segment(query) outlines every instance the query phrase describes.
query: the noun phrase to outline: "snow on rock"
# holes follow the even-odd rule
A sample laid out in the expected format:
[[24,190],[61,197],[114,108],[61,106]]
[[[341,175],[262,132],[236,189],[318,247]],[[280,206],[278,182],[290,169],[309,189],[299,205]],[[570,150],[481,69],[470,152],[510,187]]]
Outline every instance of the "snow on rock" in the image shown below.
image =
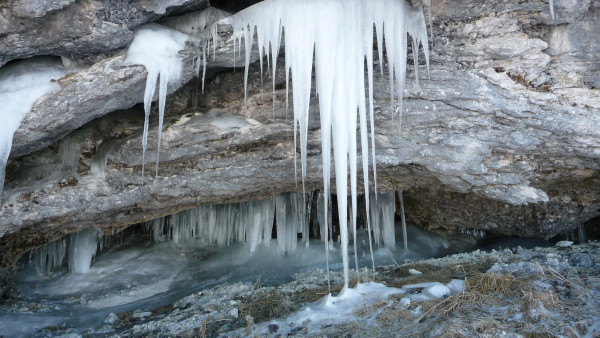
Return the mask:
[[128,50],[126,59],[122,65],[144,65],[148,73],[144,97],[145,122],[143,136],[142,184],[144,175],[145,155],[147,141],[149,118],[151,105],[156,89],[157,81],[159,81],[159,121],[157,153],[156,164],[156,173],[158,176],[158,168],[161,139],[167,89],[168,85],[176,82],[180,79],[183,65],[178,53],[185,48],[185,44],[189,36],[172,29],[156,24],[149,24],[143,26],[136,31],[135,37]]
[[201,33],[216,21],[222,19],[231,15],[232,14],[214,7],[209,7],[200,11],[191,12],[181,16],[166,19],[162,24],[183,33],[191,35]]
[[567,247],[572,245],[574,243],[571,241],[560,241],[555,244],[558,247]]
[[[306,323],[308,332],[313,332],[324,324],[331,325],[335,323],[342,323],[352,319],[356,316],[356,310],[367,305],[372,304],[396,294],[402,294],[404,290],[388,287],[379,283],[370,282],[370,283],[359,284],[353,288],[347,288],[340,292],[339,296],[333,296],[329,295],[315,302],[308,305],[285,318],[274,320],[256,325],[253,329],[253,333],[258,336],[270,334],[269,327],[274,324],[279,327],[278,334],[284,335],[301,323]],[[241,329],[230,333],[236,336],[237,332],[241,332],[246,329]]]
[[452,294],[454,294],[465,291],[466,289],[466,285],[464,280],[458,279],[454,279],[445,285],[448,288]]
[[[348,216],[347,212],[348,176],[350,176],[352,215],[357,216],[357,175],[358,155],[356,130],[360,129],[361,154],[364,185],[369,186],[368,174],[367,99],[372,132],[374,128],[373,113],[373,28],[375,28],[380,61],[383,59],[383,44],[385,40],[390,78],[389,83],[392,100],[397,95],[401,112],[407,61],[407,33],[411,34],[413,46],[418,48],[422,41],[425,55],[428,62],[427,32],[423,12],[407,7],[404,1],[384,0],[366,1],[356,0],[311,0],[294,2],[279,0],[266,0],[248,8],[225,20],[233,25],[234,33],[234,45],[244,39],[246,64],[245,73],[245,91],[247,92],[248,69],[255,32],[260,56],[264,51],[271,63],[274,75],[283,31],[285,31],[285,63],[287,88],[289,88],[290,70],[293,76],[294,137],[299,128],[303,184],[306,173],[307,140],[313,64],[314,58],[316,90],[318,94],[322,137],[324,192],[323,205],[328,205],[330,190],[330,155],[333,147],[339,219],[341,224],[347,224]],[[342,225],[341,232],[342,254],[346,289],[348,284],[348,228]],[[371,133],[371,151],[374,160],[374,133]],[[367,65],[367,79],[364,70],[365,60]],[[365,204],[369,207],[368,196]]]
[[409,269],[409,274],[412,275],[420,275],[423,273],[415,269]]
[[438,282],[424,282],[422,283],[411,284],[403,285],[402,288],[405,289],[415,289],[426,288],[431,287],[437,285],[444,285]]
[[66,75],[60,59],[40,57],[26,60],[3,67],[0,71],[0,118],[2,122],[0,126],[0,205],[2,201],[2,194],[6,165],[12,147],[13,135],[37,99],[44,95],[61,89],[56,80]]
[[422,294],[427,297],[434,299],[435,298],[441,298],[445,296],[450,294],[450,290],[447,286],[438,284],[425,288],[422,292]]

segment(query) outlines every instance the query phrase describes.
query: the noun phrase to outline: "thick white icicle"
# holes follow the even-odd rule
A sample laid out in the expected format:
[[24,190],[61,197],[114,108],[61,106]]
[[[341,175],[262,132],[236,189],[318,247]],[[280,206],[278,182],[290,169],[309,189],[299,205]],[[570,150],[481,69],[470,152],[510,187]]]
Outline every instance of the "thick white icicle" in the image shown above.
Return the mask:
[[147,145],[148,125],[151,105],[154,95],[158,78],[160,77],[159,94],[159,123],[157,153],[157,160],[156,172],[158,175],[158,165],[165,103],[168,84],[179,81],[182,69],[182,61],[178,55],[179,51],[183,50],[188,37],[187,35],[166,27],[155,24],[149,24],[143,26],[137,30],[133,41],[129,47],[124,65],[144,65],[148,73],[144,97],[145,120],[142,144],[143,145],[142,160],[142,185],[144,178],[145,154]]
[[37,99],[46,94],[60,89],[59,85],[55,80],[64,76],[66,72],[60,59],[37,57],[0,68],[0,117],[3,121],[0,125],[0,206],[2,201],[2,193],[4,184],[6,164],[12,147],[13,135]]
[[91,262],[97,251],[98,243],[101,238],[100,232],[96,229],[85,229],[85,230],[70,235],[69,240],[69,249],[68,253],[69,261],[68,263],[70,272],[81,273],[89,273]]
[[[427,32],[422,12],[409,9],[403,1],[391,0],[309,0],[292,2],[283,0],[266,0],[238,13],[231,18],[235,36],[239,39],[243,36],[249,42],[253,38],[247,34],[255,29],[266,36],[258,36],[259,43],[263,45],[271,44],[273,53],[280,40],[279,25],[285,32],[285,57],[286,83],[289,70],[293,75],[294,88],[293,95],[295,129],[299,125],[303,180],[306,174],[306,143],[313,57],[314,53],[316,87],[318,92],[321,120],[324,190],[325,195],[323,203],[327,204],[329,192],[330,158],[332,139],[336,175],[339,219],[341,226],[342,255],[346,287],[348,282],[348,268],[347,245],[348,239],[347,222],[348,168],[351,175],[351,195],[356,196],[356,132],[357,124],[356,113],[358,109],[360,120],[362,157],[368,156],[367,148],[362,140],[366,132],[364,73],[365,56],[372,74],[372,36],[367,38],[364,32],[372,32],[375,25],[381,60],[384,41],[386,47],[392,98],[396,93],[402,113],[401,99],[403,94],[406,69],[406,54],[407,32],[413,36],[417,48],[421,41],[428,60]],[[370,91],[369,102],[372,116],[372,77],[369,73],[368,83]],[[352,197],[353,217],[356,213],[355,201]]]

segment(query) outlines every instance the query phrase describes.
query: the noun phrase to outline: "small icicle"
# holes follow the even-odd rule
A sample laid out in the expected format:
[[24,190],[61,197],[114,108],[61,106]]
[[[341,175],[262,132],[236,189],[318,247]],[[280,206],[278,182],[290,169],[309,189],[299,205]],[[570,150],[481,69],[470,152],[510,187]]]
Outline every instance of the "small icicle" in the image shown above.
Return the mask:
[[404,207],[403,198],[403,190],[399,190],[401,191],[398,191],[398,195],[400,203],[401,211],[402,233],[403,231],[403,241],[405,253],[408,253],[407,229],[405,217]]
[[556,19],[555,18],[554,9],[554,2],[553,0],[549,0],[549,6],[552,20]]

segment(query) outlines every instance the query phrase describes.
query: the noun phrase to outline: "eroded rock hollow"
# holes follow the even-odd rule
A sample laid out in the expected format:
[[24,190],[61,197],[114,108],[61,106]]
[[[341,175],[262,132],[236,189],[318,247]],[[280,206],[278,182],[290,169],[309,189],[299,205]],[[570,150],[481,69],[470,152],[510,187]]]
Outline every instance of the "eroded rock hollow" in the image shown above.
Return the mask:
[[[103,228],[108,232],[201,205],[237,202],[270,197],[286,191],[302,191],[295,168],[292,114],[286,107],[285,71],[261,76],[256,51],[252,54],[246,107],[244,103],[243,57],[233,52],[230,26],[219,25],[219,40],[214,57],[208,58],[205,88],[196,74],[197,41],[191,38],[183,52],[184,73],[167,98],[167,119],[163,130],[159,176],[146,175],[146,185],[141,185],[143,111],[142,102],[147,72],[143,66],[122,66],[135,28],[147,22],[167,23],[172,17],[207,9],[208,1],[66,1],[36,2],[16,0],[0,5],[0,66],[37,55],[61,57],[70,74],[58,80],[61,90],[39,98],[14,135],[0,211],[0,269],[11,268],[22,253],[73,232],[88,228]],[[402,125],[400,129],[397,103],[390,100],[388,79],[376,72],[374,85],[377,180],[379,190],[404,190],[407,218],[422,227],[447,231],[478,229],[490,234],[548,238],[578,228],[600,215],[600,1],[554,1],[554,20],[546,1],[510,1],[432,0],[430,71],[421,63],[419,87],[410,64],[404,100]],[[306,190],[322,188],[321,152],[317,97],[312,98]],[[150,127],[147,169],[155,158],[157,132],[154,124]],[[212,3],[226,10],[238,10],[225,0]],[[276,76],[274,93],[271,89],[271,75]]]

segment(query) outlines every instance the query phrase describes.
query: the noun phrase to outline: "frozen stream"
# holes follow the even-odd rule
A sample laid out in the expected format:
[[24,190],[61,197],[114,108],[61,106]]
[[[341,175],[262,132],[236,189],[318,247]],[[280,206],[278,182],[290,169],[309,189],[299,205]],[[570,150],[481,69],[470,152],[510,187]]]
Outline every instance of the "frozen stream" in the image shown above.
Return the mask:
[[[317,239],[311,240],[308,247],[299,242],[296,251],[291,254],[281,255],[274,238],[270,243],[261,243],[252,254],[247,244],[233,244],[225,248],[195,246],[193,240],[180,245],[171,240],[155,242],[149,238],[147,233],[131,233],[126,234],[108,249],[98,254],[92,263],[89,273],[72,273],[64,270],[41,276],[32,265],[20,271],[16,278],[18,287],[24,299],[23,306],[7,313],[0,314],[1,333],[10,336],[29,336],[48,326],[73,328],[80,333],[108,333],[114,329],[104,323],[109,314],[135,310],[150,311],[160,306],[172,303],[190,294],[225,283],[244,282],[254,282],[260,278],[261,286],[288,282],[293,274],[316,268],[325,269],[324,243]],[[375,265],[382,265],[442,255],[471,248],[474,242],[466,237],[446,239],[413,226],[408,228],[409,250],[406,254],[401,244],[391,248],[374,248]],[[360,267],[371,266],[366,233],[360,231],[358,241]],[[339,248],[336,243],[330,255],[330,267],[334,270],[342,270],[342,263]],[[402,231],[398,228],[396,232],[398,238],[395,243],[402,243]]]

